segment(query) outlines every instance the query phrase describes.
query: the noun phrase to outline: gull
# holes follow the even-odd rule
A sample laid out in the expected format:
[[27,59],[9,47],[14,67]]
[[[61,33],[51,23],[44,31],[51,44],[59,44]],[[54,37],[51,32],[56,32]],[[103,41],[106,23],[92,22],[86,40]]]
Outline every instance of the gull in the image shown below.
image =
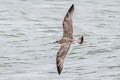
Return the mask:
[[83,42],[83,36],[79,38],[75,39],[73,37],[73,33],[72,18],[74,10],[74,4],[72,4],[72,5],[68,11],[65,17],[64,16],[63,25],[63,35],[62,39],[56,41],[55,43],[59,43],[61,46],[58,52],[57,53],[56,62],[58,74],[60,75],[62,71],[64,62],[64,58],[65,58],[67,54],[71,44],[73,43],[77,43],[76,42],[80,44],[84,43]]

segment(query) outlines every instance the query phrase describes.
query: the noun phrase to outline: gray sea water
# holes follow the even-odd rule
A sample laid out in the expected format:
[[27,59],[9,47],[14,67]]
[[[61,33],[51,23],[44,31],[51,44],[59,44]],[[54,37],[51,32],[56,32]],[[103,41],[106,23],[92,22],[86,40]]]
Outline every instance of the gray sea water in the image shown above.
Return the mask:
[[[0,80],[120,80],[120,0],[0,0]],[[74,37],[78,37],[83,35],[85,39],[83,45],[76,44],[72,44],[68,54],[65,59],[64,68],[60,77],[57,73],[56,64],[56,54],[59,49],[60,45],[58,44],[53,44],[54,41],[59,40],[62,36],[62,22],[65,15],[68,10],[74,2],[75,7],[74,18],[73,16]]]

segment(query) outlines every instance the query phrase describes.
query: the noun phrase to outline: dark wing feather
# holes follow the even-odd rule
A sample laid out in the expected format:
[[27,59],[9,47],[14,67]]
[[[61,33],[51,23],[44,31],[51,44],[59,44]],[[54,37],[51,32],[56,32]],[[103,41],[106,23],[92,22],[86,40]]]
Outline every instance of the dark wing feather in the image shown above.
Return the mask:
[[65,43],[61,44],[61,46],[57,54],[56,63],[59,76],[63,68],[64,60],[64,59],[67,54],[71,44],[69,41],[69,43]]
[[74,5],[72,5],[68,11],[64,19],[63,24],[63,32],[64,30],[63,34],[63,38],[68,38],[72,39],[73,37],[73,31],[72,22],[72,18],[74,10]]

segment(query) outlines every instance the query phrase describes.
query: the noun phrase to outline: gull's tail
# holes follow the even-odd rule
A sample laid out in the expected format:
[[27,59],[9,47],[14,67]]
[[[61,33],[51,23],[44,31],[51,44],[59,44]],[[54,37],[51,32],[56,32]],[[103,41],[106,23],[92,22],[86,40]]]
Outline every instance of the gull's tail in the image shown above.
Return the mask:
[[82,44],[84,39],[84,37],[83,36],[79,38],[79,44]]
[[76,43],[82,44],[84,40],[84,39],[83,35],[82,37],[80,37],[74,40],[75,44]]

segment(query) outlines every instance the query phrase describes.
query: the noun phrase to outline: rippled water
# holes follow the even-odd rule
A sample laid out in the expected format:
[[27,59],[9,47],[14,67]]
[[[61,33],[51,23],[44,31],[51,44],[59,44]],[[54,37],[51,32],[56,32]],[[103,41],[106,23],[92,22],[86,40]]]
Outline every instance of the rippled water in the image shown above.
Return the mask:
[[[0,0],[0,80],[120,80],[120,0]],[[62,34],[62,22],[64,17],[66,13],[69,8],[73,2],[75,5],[75,11],[73,19],[74,31],[74,36],[77,37],[84,35],[85,39],[84,44],[80,45],[76,44],[72,44],[71,48],[65,60],[64,68],[60,77],[57,73],[56,66],[56,54],[60,46],[57,44],[53,44],[53,42],[61,38]]]

